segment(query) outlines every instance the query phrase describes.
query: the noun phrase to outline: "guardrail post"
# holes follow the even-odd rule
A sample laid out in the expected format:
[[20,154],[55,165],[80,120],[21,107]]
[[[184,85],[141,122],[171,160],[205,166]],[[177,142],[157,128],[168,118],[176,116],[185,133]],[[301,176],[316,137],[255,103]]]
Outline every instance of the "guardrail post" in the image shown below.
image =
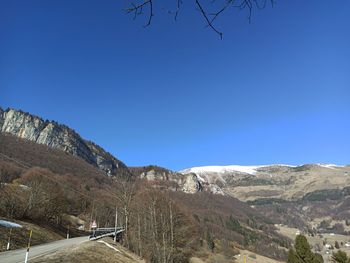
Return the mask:
[[25,259],[24,263],[27,263],[28,261],[29,252],[31,243],[32,234],[32,230],[30,230],[29,238],[28,243],[27,249],[25,257]]
[[10,228],[9,236],[8,237],[7,250],[10,250],[10,246],[11,238],[12,228]]
[[67,233],[67,239],[69,239],[69,234],[70,226],[68,226]]

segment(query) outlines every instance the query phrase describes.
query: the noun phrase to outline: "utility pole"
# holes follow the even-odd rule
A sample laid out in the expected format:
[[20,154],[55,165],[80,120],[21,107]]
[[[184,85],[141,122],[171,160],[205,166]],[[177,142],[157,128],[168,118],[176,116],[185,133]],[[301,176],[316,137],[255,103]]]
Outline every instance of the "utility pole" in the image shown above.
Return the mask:
[[10,228],[8,239],[7,248],[7,250],[10,250],[10,246],[11,238],[12,228]]
[[114,241],[115,243],[117,239],[116,235],[117,237],[117,230],[118,220],[118,216],[117,205],[116,207],[115,222],[115,230]]
[[31,243],[32,234],[32,230],[30,230],[29,238],[28,242],[27,249],[25,257],[25,259],[24,263],[27,263],[28,261],[29,251]]

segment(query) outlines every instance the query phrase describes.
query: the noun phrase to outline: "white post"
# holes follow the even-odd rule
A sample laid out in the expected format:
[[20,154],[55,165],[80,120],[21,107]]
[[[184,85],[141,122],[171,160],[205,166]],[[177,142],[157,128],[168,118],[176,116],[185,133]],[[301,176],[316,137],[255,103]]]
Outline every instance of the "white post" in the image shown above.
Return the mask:
[[27,263],[28,261],[29,252],[31,241],[32,234],[32,230],[30,230],[29,239],[26,253],[25,258],[25,259],[24,263]]
[[67,234],[67,239],[69,239],[69,227],[68,225]]
[[25,256],[25,262],[23,263],[27,263],[28,261],[28,257],[29,253],[28,249]]
[[116,205],[116,209],[115,222],[115,229],[114,242],[116,242],[117,238],[116,236],[117,232],[118,217],[117,207]]
[[10,246],[11,238],[12,228],[10,228],[9,236],[8,237],[7,250],[10,250]]

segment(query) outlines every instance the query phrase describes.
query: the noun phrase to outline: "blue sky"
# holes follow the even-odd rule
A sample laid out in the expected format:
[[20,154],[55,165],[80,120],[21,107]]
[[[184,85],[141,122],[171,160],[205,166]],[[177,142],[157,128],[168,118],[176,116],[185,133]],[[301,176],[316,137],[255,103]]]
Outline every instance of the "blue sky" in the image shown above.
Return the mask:
[[246,13],[233,10],[220,18],[217,25],[224,33],[223,41],[207,28],[191,1],[186,0],[177,22],[163,10],[169,8],[172,1],[160,1],[151,27],[143,28],[146,17],[140,17],[135,21],[121,11],[127,0],[84,1],[4,0],[0,2],[0,106],[20,109],[71,126],[84,137],[97,143],[129,165],[155,164],[176,170],[193,166],[205,165],[286,163],[295,164],[319,162],[326,163],[349,164],[350,134],[350,18],[350,1],[319,1],[313,0],[277,1],[277,6],[254,13],[249,25]]

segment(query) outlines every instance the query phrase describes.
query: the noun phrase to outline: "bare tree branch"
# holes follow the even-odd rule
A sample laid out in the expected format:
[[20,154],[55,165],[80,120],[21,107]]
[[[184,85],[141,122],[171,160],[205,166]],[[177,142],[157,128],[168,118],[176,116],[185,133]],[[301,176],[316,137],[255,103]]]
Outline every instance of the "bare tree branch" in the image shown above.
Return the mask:
[[130,7],[125,10],[128,14],[133,13],[134,15],[133,19],[136,19],[137,16],[143,14],[143,8],[147,6],[148,6],[150,10],[149,15],[148,21],[144,26],[144,27],[148,27],[151,23],[153,15],[154,17],[153,10],[153,4],[152,0],[145,0],[143,3],[136,5],[133,3],[131,3],[131,7]]
[[222,40],[223,33],[219,31],[214,27],[212,23],[209,19],[206,12],[204,10],[202,6],[199,1],[200,0],[195,0],[198,7],[203,16],[207,22],[207,25],[211,28],[218,34],[219,34],[219,35]]
[[175,13],[175,22],[177,19],[180,8],[182,4],[182,0],[177,0],[177,9]]
[[225,4],[219,11],[215,13],[211,13],[211,15],[214,17],[211,19],[211,23],[213,23],[215,19],[229,7],[235,0],[227,0]]
[[[223,33],[217,29],[214,23],[218,17],[224,13],[230,8],[237,8],[241,10],[248,10],[248,20],[250,24],[252,15],[253,10],[256,9],[260,10],[265,8],[269,2],[273,8],[274,7],[276,0],[225,0],[220,8],[216,11],[207,11],[213,9],[218,5],[216,0],[193,0],[198,9],[199,12],[206,22],[206,26],[210,28],[222,38],[223,37]],[[131,3],[129,8],[126,9],[126,13],[130,14],[130,13],[134,14],[133,20],[140,15],[144,15],[143,10],[147,7],[149,11],[147,23],[144,26],[146,27],[150,25],[152,21],[152,17],[154,16],[153,0],[142,0],[144,1],[138,4]],[[174,0],[176,4],[176,9],[173,11],[168,11],[168,13],[173,15],[176,22],[181,9],[183,4],[183,0]]]

